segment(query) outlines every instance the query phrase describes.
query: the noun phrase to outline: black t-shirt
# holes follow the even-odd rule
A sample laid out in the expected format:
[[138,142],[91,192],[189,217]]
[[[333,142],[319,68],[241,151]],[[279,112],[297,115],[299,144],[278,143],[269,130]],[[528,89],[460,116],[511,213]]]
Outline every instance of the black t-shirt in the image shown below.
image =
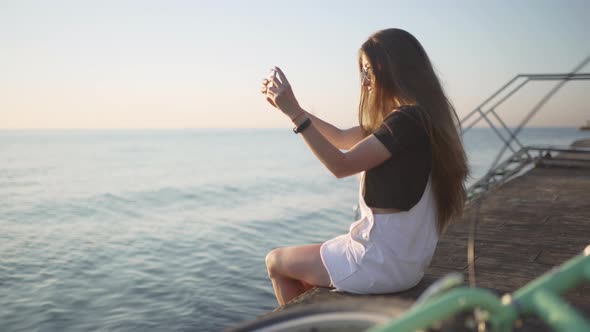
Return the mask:
[[405,211],[410,210],[421,198],[428,181],[431,169],[431,147],[429,138],[425,128],[420,118],[420,110],[415,106],[403,106],[385,118],[382,125],[374,131],[373,135],[382,142],[392,155],[387,161],[365,172],[364,197],[367,206],[377,208],[393,208]]

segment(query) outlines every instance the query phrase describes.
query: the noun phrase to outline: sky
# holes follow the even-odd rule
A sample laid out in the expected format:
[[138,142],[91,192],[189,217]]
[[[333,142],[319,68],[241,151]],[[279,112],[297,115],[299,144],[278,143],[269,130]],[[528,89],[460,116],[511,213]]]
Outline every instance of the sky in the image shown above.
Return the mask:
[[[113,129],[174,128],[291,128],[290,120],[267,104],[259,89],[262,80],[274,64],[281,67],[287,76],[302,107],[339,127],[355,126],[360,84],[357,60],[359,46],[375,31],[393,27],[404,29],[416,36],[428,53],[442,83],[460,118],[464,116],[518,73],[567,73],[590,55],[590,0],[523,1],[272,1],[151,1],[147,0],[61,1],[0,0],[0,129],[31,129],[100,128]],[[590,119],[590,81],[568,83],[539,113],[530,124],[537,126],[578,126]],[[531,83],[497,110],[510,126],[519,123],[530,108],[557,82]],[[582,72],[590,72],[589,64]]]

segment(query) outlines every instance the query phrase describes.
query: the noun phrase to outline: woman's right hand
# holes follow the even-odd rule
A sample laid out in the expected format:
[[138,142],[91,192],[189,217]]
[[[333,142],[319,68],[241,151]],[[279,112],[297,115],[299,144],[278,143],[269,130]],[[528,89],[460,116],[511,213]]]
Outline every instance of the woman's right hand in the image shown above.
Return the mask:
[[262,80],[262,86],[260,90],[262,94],[264,94],[266,97],[266,99],[273,107],[278,108],[271,98],[269,96],[266,96],[268,89],[272,86],[272,82],[267,78],[266,78]]
[[262,81],[264,90],[260,90],[265,95],[268,102],[275,107],[281,110],[287,116],[292,119],[299,114],[302,110],[293,92],[291,85],[284,74],[279,67],[274,67],[274,72],[275,70],[278,76],[272,76]]

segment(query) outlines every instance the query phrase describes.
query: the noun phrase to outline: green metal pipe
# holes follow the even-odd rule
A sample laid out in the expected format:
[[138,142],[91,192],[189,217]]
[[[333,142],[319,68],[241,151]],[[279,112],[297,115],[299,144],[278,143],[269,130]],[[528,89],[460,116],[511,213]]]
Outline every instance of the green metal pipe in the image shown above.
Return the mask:
[[514,302],[519,302],[522,313],[528,314],[532,313],[530,304],[537,291],[541,289],[555,293],[560,294],[569,289],[574,287],[580,282],[584,280],[590,280],[590,275],[587,270],[590,269],[590,256],[583,255],[579,255],[560,266],[529,283],[514,293],[512,297]]
[[489,312],[491,316],[495,318],[494,320],[505,324],[511,324],[516,317],[516,311],[511,307],[502,305],[499,299],[492,292],[482,289],[461,287],[451,291],[414,308],[405,314],[400,318],[381,326],[374,327],[367,332],[401,332],[414,331],[418,329],[424,329],[436,322],[452,316],[452,315],[467,309],[478,307]]
[[518,315],[535,313],[558,331],[590,331],[590,324],[568,304],[560,299],[558,295],[567,290],[574,287],[583,280],[590,280],[590,246],[588,246],[582,255],[575,257],[556,269],[538,278],[516,292],[511,296],[507,296],[502,302],[492,293],[486,290],[474,288],[458,288],[413,308],[400,318],[381,326],[374,327],[368,332],[383,332],[412,331],[429,327],[434,323],[440,321],[464,310],[477,307],[489,313],[489,321],[495,331],[510,331],[512,324]]
[[573,308],[567,303],[561,300],[561,298],[545,290],[537,290],[534,295],[531,303],[539,317],[554,329],[558,331],[585,332],[590,331],[590,324]]

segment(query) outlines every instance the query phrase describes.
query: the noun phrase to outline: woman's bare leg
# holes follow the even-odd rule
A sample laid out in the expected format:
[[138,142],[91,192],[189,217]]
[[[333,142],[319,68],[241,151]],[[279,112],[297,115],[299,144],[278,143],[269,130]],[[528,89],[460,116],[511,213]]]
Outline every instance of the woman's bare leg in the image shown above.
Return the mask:
[[285,277],[278,275],[273,276],[275,277],[271,277],[271,281],[276,298],[279,306],[281,306],[287,303],[291,300],[302,294],[306,291],[303,287],[301,283],[297,280]]
[[330,277],[321,259],[320,252],[321,244],[310,245],[280,248],[272,250],[266,257],[266,262],[268,271],[273,287],[279,305],[283,305],[308,290],[310,285],[324,287],[330,287]]

